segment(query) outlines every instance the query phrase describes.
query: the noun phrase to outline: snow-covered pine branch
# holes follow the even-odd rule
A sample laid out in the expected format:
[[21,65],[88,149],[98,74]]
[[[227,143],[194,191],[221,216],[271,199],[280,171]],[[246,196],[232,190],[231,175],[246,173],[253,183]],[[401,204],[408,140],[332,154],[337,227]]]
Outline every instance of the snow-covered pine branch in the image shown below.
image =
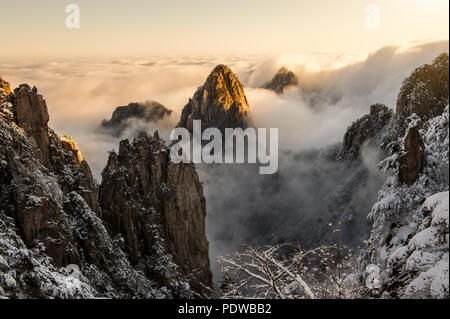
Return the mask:
[[283,244],[261,247],[262,248],[249,247],[243,252],[238,252],[231,256],[220,256],[219,261],[225,276],[222,287],[224,298],[263,298],[296,299],[336,298],[353,298],[358,297],[363,289],[359,284],[354,272],[354,259],[350,250],[344,247],[332,246],[321,246],[310,250],[306,250],[295,244]]

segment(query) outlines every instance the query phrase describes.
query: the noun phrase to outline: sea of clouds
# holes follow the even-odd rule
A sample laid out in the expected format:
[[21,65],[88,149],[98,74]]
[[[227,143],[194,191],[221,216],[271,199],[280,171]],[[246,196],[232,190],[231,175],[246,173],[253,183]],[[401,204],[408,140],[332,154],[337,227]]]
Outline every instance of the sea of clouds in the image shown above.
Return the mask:
[[[357,167],[341,165],[329,159],[329,154],[342,139],[347,127],[354,121],[368,112],[371,104],[383,103],[394,109],[397,96],[402,82],[416,67],[430,62],[443,51],[448,52],[448,39],[385,47],[366,55],[318,54],[285,55],[277,57],[247,56],[180,57],[176,58],[153,57],[107,60],[82,59],[53,61],[42,60],[30,61],[0,61],[0,74],[16,88],[21,82],[36,86],[47,102],[50,115],[50,125],[57,133],[70,135],[76,140],[97,179],[101,179],[101,172],[106,162],[109,150],[117,149],[120,138],[131,138],[139,127],[153,132],[157,128],[165,139],[178,121],[183,107],[217,64],[227,64],[243,83],[250,106],[250,117],[256,127],[266,128],[275,127],[279,129],[280,165],[278,175],[261,177],[255,168],[243,165],[199,167],[200,176],[205,186],[208,214],[207,228],[211,246],[211,257],[236,249],[245,244],[261,244],[274,239],[319,241],[317,223],[325,224],[336,215],[336,207],[329,207],[338,186],[353,187],[357,181],[362,181],[348,201],[352,211],[345,216],[353,219],[354,229],[347,229],[347,242],[354,246],[360,243],[366,233],[365,218],[383,180],[374,168],[376,160],[369,156]],[[99,128],[102,119],[109,119],[116,106],[154,99],[173,111],[172,115],[159,123],[148,124],[137,121],[119,138],[102,133]],[[301,88],[291,88],[281,96],[261,88],[284,65],[298,74]]]

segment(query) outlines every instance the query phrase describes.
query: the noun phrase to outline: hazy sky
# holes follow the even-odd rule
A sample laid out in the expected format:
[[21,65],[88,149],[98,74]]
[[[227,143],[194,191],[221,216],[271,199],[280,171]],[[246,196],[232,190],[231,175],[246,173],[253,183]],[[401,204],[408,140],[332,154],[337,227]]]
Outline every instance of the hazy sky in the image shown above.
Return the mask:
[[[70,1],[50,0],[0,0],[2,39],[0,55],[4,57],[75,56],[91,57],[98,56],[189,55],[222,54],[271,54],[313,52],[367,52],[388,44],[448,37],[449,31],[449,0],[313,0],[137,0],[74,0]],[[66,17],[65,6],[71,3],[79,5],[81,12],[81,29],[67,29],[65,23]],[[366,28],[367,4],[376,3],[380,9],[380,29]]]

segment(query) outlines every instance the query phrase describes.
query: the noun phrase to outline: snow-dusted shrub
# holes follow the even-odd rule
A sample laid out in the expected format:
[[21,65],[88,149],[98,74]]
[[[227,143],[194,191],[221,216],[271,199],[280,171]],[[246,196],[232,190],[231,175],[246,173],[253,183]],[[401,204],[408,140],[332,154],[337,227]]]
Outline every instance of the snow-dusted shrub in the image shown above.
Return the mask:
[[222,287],[223,293],[222,297],[231,299],[250,298],[304,299],[310,299],[359,298],[364,290],[354,275],[355,259],[351,250],[336,245],[330,246],[320,246],[314,249],[307,250],[295,244],[285,244],[256,248],[250,247],[243,252],[238,252],[231,256],[221,256],[219,260],[224,276]]

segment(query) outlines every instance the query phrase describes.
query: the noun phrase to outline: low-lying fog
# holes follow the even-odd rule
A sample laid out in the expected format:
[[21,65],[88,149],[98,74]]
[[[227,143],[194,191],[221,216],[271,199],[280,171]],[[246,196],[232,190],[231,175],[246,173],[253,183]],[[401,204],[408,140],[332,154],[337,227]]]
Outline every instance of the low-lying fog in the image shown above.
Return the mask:
[[[384,178],[374,170],[375,162],[368,149],[363,162],[345,166],[330,159],[336,144],[341,141],[347,127],[356,119],[367,113],[371,104],[384,103],[393,109],[403,79],[415,68],[431,61],[443,51],[448,51],[448,40],[404,46],[389,46],[367,55],[306,54],[295,56],[267,57],[261,56],[231,57],[198,57],[123,59],[102,61],[80,60],[54,62],[40,61],[12,62],[0,61],[0,74],[15,87],[25,82],[36,86],[47,101],[50,115],[50,125],[59,135],[66,134],[75,138],[98,180],[107,158],[107,151],[118,148],[119,139],[100,133],[98,128],[103,118],[109,119],[115,107],[145,100],[156,100],[175,112],[163,123],[147,125],[138,121],[121,138],[132,136],[138,126],[153,131],[157,126],[165,139],[178,121],[182,108],[216,64],[227,64],[243,83],[250,106],[250,115],[256,127],[279,127],[280,158],[278,175],[260,176],[254,166],[199,166],[200,176],[204,183],[208,209],[207,230],[211,248],[211,257],[240,247],[244,244],[263,244],[272,240],[297,240],[308,244],[331,239],[324,230],[329,221],[340,217],[349,219],[342,235],[346,243],[353,246],[360,244],[366,232],[366,217]],[[293,87],[282,95],[258,88],[272,77],[281,66],[286,66],[297,74],[302,90]],[[346,207],[339,207],[335,199],[346,197]]]

